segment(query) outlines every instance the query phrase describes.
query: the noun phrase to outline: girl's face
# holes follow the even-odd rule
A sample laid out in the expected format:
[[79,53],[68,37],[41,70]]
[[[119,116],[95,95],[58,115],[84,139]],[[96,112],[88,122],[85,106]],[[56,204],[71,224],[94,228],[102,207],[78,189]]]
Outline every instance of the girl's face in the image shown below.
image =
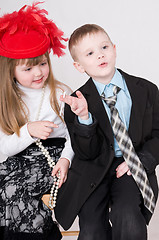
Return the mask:
[[49,73],[49,66],[48,61],[45,55],[44,54],[42,61],[37,64],[38,65],[32,66],[28,66],[26,63],[22,64],[18,64],[15,68],[15,70],[14,75],[17,81],[23,86],[29,88],[38,89],[43,87],[46,80],[47,80]]

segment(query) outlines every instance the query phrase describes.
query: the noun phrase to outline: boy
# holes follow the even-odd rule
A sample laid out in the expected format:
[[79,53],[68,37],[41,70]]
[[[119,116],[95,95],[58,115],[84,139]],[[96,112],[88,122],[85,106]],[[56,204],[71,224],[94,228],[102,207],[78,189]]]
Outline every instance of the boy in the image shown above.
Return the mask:
[[70,227],[77,215],[79,216],[80,235],[78,239],[83,240],[147,240],[147,234],[146,224],[148,224],[153,213],[158,193],[158,187],[155,172],[155,168],[159,160],[159,93],[157,87],[148,81],[137,77],[131,76],[115,68],[116,56],[116,47],[111,41],[107,33],[99,26],[92,24],[87,24],[75,30],[71,36],[69,43],[69,49],[74,62],[74,66],[82,73],[86,72],[91,78],[77,91],[71,96],[61,97],[61,100],[67,103],[65,109],[65,120],[68,127],[75,156],[70,169],[67,181],[61,189],[58,198],[57,206],[55,210],[56,218],[61,225],[66,229]]

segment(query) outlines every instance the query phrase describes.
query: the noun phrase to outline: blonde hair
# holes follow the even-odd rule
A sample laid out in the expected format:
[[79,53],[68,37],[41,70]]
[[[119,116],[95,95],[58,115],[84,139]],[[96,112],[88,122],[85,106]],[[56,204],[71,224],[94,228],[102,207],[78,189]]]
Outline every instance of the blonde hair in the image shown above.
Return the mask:
[[105,33],[110,41],[112,44],[112,42],[108,34],[107,33],[103,28],[98,25],[94,24],[86,24],[84,25],[83,25],[75,30],[71,35],[69,41],[69,50],[71,55],[74,60],[78,59],[77,58],[75,50],[76,45],[88,34],[92,34],[96,33],[101,32]]
[[[27,122],[27,114],[24,110],[23,106],[22,106],[20,98],[23,94],[19,88],[18,87],[14,78],[14,74],[15,68],[19,63],[21,64],[25,63],[29,66],[34,66],[36,65],[43,60],[43,55],[38,57],[27,59],[13,59],[0,56],[0,126],[3,132],[9,135],[15,133],[19,136],[20,132],[20,128]],[[66,86],[65,85],[55,79],[52,72],[50,60],[48,52],[47,51],[44,55],[46,56],[48,61],[49,67],[49,74],[48,78],[46,82],[49,86],[51,91],[50,96],[50,103],[52,107],[55,112],[61,119],[63,121],[62,117],[59,114],[60,107],[57,100],[56,93],[56,89],[59,88],[63,91],[64,91],[63,86]]]

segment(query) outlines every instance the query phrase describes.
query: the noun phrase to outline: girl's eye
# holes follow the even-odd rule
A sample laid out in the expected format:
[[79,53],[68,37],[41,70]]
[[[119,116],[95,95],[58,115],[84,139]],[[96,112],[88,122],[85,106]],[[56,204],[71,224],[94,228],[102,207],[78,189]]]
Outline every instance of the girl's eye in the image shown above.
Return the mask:
[[47,64],[46,60],[45,62],[43,62],[39,65],[43,66]]
[[30,67],[26,69],[24,70],[26,71],[30,71],[31,69],[31,67]]

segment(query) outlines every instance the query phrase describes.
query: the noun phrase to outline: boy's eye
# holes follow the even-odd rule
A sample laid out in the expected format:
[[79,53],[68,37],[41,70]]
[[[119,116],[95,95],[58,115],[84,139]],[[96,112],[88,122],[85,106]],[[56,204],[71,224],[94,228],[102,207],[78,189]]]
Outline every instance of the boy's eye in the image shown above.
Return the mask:
[[103,46],[103,49],[106,49],[107,47],[108,46]]
[[92,50],[91,52],[90,52],[86,55],[89,56],[93,54]]

